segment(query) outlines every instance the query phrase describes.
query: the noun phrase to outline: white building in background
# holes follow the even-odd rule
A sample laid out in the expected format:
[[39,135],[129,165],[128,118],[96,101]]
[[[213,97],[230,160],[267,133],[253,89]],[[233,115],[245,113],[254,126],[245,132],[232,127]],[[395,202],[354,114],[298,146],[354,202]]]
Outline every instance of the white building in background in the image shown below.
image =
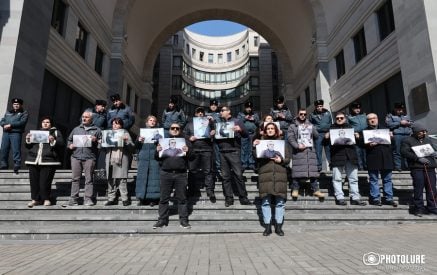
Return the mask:
[[[383,117],[397,101],[404,102],[413,119],[427,125],[431,132],[436,132],[437,104],[436,66],[437,61],[437,0],[277,0],[273,6],[261,0],[240,1],[228,0],[199,2],[194,0],[177,1],[107,0],[1,0],[0,6],[0,114],[9,107],[8,101],[14,97],[22,97],[31,115],[27,128],[36,129],[39,116],[50,115],[55,117],[58,126],[65,134],[77,123],[81,111],[93,103],[95,99],[103,99],[116,92],[121,94],[125,102],[132,106],[137,115],[137,123],[133,130],[137,130],[155,105],[159,114],[171,94],[178,92],[172,87],[179,74],[181,86],[179,93],[184,101],[194,105],[205,105],[206,99],[219,92],[223,103],[236,106],[252,96],[259,101],[259,111],[267,111],[275,92],[284,95],[290,108],[305,107],[312,112],[312,102],[320,97],[332,111],[344,110],[353,101],[360,100],[366,112],[372,111]],[[230,20],[248,26],[249,31],[228,37],[229,47],[219,43],[201,43],[211,39],[181,30],[192,23],[214,19]],[[241,79],[243,87],[249,81],[249,92],[243,88],[230,99],[226,98],[237,83],[211,83],[206,81],[206,75],[217,77],[217,73],[244,70],[245,64],[249,64],[249,74]],[[268,47],[258,46],[259,72],[251,71],[251,46],[256,32],[268,42]],[[179,35],[180,49],[175,49],[172,41],[175,34]],[[180,55],[180,74],[172,68]],[[195,74],[205,72],[205,80],[198,81]],[[264,75],[262,68],[278,72]],[[227,54],[231,50],[231,62],[227,65]],[[200,53],[203,49],[205,61],[200,62]],[[234,58],[238,48],[242,58]],[[260,87],[255,92],[251,81]]]

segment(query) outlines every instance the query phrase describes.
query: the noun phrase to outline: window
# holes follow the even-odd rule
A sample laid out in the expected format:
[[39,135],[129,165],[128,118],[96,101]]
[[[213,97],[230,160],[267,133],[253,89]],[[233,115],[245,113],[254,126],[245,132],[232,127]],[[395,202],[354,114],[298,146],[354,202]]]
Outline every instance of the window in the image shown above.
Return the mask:
[[305,90],[305,95],[306,107],[308,107],[309,106],[311,101],[310,96],[310,89],[308,86]]
[[227,62],[231,62],[232,60],[232,52],[227,52]]
[[336,65],[337,75],[337,79],[338,79],[345,74],[345,68],[344,53],[342,49],[336,57],[335,56]]
[[66,7],[65,3],[61,0],[55,0],[53,6],[51,22],[51,26],[56,29],[57,32],[62,35],[64,30],[63,31],[65,17],[65,13]]
[[75,51],[83,58],[85,58],[86,48],[87,39],[88,33],[84,28],[80,22],[79,21],[76,32],[76,36]]
[[134,112],[137,113],[138,111],[139,96],[136,94],[135,93],[134,104]]
[[259,46],[259,36],[254,36],[253,43],[254,41],[254,46],[257,47]]
[[102,75],[102,71],[103,63],[104,54],[100,47],[98,45],[96,49],[95,66],[95,71],[100,75]]
[[238,57],[240,53],[239,49],[236,49],[235,52],[236,57]]
[[174,46],[178,46],[179,38],[180,37],[176,34],[174,35],[173,36],[173,44]]
[[244,43],[242,46],[242,52],[245,52],[246,46]]
[[218,57],[218,63],[221,64],[223,63],[223,54],[218,54],[217,59]]
[[204,52],[201,51],[199,54],[199,60],[202,61],[203,61],[204,57]]
[[391,33],[395,30],[394,18],[393,13],[392,2],[391,0],[387,0],[380,8],[377,12],[379,30],[380,38],[381,42],[384,39]]
[[172,78],[172,88],[175,90],[181,90],[182,86],[182,79],[180,75],[173,75]]
[[209,53],[208,56],[208,63],[213,63],[213,54]]
[[191,55],[194,59],[196,54],[196,49],[194,48],[192,48],[191,51]]
[[356,62],[357,63],[364,57],[367,55],[366,42],[365,37],[364,28],[361,28],[358,32],[353,38],[355,52],[355,56]]
[[189,44],[186,44],[186,54],[189,55],[190,53],[190,48]]
[[259,69],[259,58],[257,57],[250,57],[250,70],[254,71],[258,71]]
[[173,69],[178,70],[180,70],[182,67],[182,60],[181,56],[173,56]]
[[253,75],[250,79],[250,89],[253,90],[258,90],[259,86],[259,78],[254,76]]
[[130,85],[128,83],[126,91],[126,97],[125,99],[126,105],[130,105],[130,101],[132,89]]

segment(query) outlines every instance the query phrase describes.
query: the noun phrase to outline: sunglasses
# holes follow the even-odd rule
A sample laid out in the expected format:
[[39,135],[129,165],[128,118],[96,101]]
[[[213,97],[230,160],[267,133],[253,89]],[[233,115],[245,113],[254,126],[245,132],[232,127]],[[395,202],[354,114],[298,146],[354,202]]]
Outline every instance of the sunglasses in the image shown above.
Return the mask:
[[336,117],[336,120],[341,120],[345,119],[345,117]]
[[172,127],[169,129],[174,130],[180,130],[180,128],[178,127]]
[[220,113],[221,112],[230,111],[227,109],[221,109]]
[[299,116],[306,116],[308,114],[304,113],[299,113]]

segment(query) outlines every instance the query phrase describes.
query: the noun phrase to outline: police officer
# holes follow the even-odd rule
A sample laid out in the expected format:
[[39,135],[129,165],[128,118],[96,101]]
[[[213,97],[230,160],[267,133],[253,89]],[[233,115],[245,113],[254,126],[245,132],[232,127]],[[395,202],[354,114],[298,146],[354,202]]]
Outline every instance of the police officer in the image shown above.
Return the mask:
[[244,110],[238,114],[237,118],[242,121],[247,131],[249,136],[241,139],[241,158],[243,172],[245,169],[255,170],[255,161],[252,155],[252,141],[255,134],[256,130],[259,125],[260,118],[258,113],[253,111],[253,104],[251,101],[247,101],[244,105]]
[[164,130],[164,133],[166,137],[169,133],[170,126],[174,123],[177,123],[182,128],[184,127],[186,123],[186,119],[185,115],[183,111],[177,104],[177,98],[173,96],[172,96],[169,101],[168,106],[163,112],[162,118],[162,122]]
[[108,110],[107,115],[107,127],[112,127],[112,120],[117,117],[122,119],[123,121],[123,129],[129,130],[134,124],[135,122],[135,116],[134,116],[131,108],[123,103],[119,94],[115,94],[110,96],[110,98],[113,104],[111,108]]
[[[213,160],[212,169],[213,173],[218,180],[222,181],[221,171],[220,152],[217,143],[213,143]],[[212,118],[214,122],[215,122],[219,121],[220,117],[219,103],[216,99],[212,99],[211,101],[210,99],[210,105],[209,109],[205,114],[208,118],[208,120]]]

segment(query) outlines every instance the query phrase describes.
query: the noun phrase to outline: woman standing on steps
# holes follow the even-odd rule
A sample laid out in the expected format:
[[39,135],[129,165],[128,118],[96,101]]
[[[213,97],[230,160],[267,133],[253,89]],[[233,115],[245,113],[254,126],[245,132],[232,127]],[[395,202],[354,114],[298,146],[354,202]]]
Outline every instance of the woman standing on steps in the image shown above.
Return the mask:
[[[285,235],[282,229],[285,209],[285,204],[287,193],[287,174],[286,167],[290,160],[288,146],[285,146],[285,157],[283,158],[277,155],[273,158],[261,158],[257,159],[259,167],[259,190],[262,201],[262,211],[265,228],[263,235],[268,237],[272,232],[271,228],[272,218],[272,211],[271,207],[272,203],[272,199],[274,199],[275,209],[275,233],[281,236]],[[269,123],[265,125],[261,140],[282,140],[279,130],[275,123]],[[258,140],[254,140],[253,144],[255,148],[261,141]],[[255,149],[254,154],[256,155]]]
[[33,133],[34,134],[29,133],[26,135],[25,146],[29,151],[25,163],[29,169],[29,176],[31,191],[31,202],[27,203],[29,208],[38,205],[51,206],[50,196],[51,190],[51,185],[57,166],[61,165],[59,154],[60,150],[64,147],[64,140],[61,133],[53,125],[53,121],[50,117],[46,116],[41,119],[41,126],[40,130],[45,132],[48,135]]
[[[138,151],[138,165],[136,183],[136,188],[135,190],[138,201],[138,205],[143,205],[147,204],[153,206],[159,202],[160,196],[160,169],[159,164],[154,157],[159,139],[155,140],[155,143],[144,143],[145,139],[144,137],[139,136],[136,142],[136,147]],[[146,128],[157,128],[157,118],[150,114],[146,119]]]

